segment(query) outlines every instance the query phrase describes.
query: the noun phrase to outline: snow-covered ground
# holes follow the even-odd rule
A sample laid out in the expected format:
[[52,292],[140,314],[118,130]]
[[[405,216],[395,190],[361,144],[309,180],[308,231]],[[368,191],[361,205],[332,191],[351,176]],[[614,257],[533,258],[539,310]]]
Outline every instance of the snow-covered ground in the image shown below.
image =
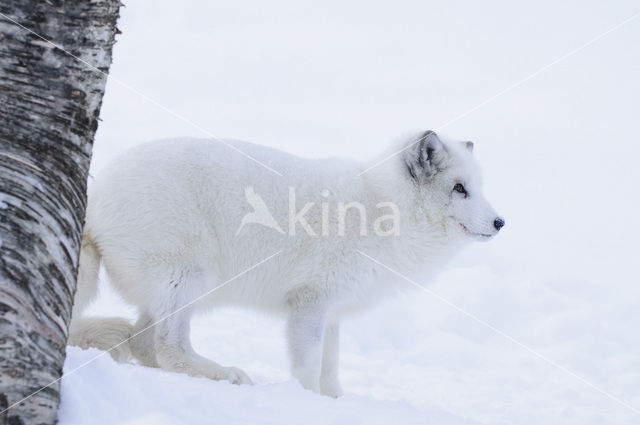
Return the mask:
[[[473,140],[485,174],[486,194],[508,223],[496,240],[468,247],[430,289],[486,324],[417,289],[347,322],[342,327],[341,374],[346,396],[336,400],[306,392],[288,376],[282,323],[247,311],[220,310],[193,321],[195,349],[221,363],[244,368],[257,385],[240,387],[131,365],[115,364],[107,354],[64,377],[60,425],[121,424],[531,424],[627,425],[640,423],[640,248],[640,125],[640,18],[626,24],[443,129],[448,137]],[[369,159],[403,131],[425,128],[436,129],[640,11],[635,1],[503,2],[306,2],[230,2],[139,0],[124,7],[112,70],[113,75],[216,135],[249,140],[309,157],[336,156]],[[150,138],[205,134],[112,81],[108,84],[94,153],[94,173],[125,148]],[[93,313],[132,315],[107,288]],[[64,370],[71,371],[101,353],[70,348]]]

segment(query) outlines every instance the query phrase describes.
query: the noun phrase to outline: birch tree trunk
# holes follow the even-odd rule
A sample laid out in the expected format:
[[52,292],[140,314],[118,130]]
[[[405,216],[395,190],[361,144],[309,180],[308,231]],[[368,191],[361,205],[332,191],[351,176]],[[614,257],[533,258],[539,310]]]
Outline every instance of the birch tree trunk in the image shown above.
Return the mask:
[[28,31],[32,31],[106,73],[110,66],[120,0],[1,0],[0,5],[0,411],[0,424],[55,424],[57,415],[61,375],[73,299],[86,200],[86,185],[94,136],[107,77]]

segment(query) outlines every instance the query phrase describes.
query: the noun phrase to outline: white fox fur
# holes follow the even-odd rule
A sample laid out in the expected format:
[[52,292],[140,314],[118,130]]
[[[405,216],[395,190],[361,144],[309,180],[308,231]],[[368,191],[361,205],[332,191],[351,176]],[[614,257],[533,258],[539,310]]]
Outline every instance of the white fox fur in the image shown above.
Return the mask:
[[[135,335],[113,350],[114,357],[123,361],[132,356],[144,365],[239,383],[250,383],[249,377],[238,368],[224,367],[193,352],[189,337],[189,321],[194,312],[222,305],[238,305],[257,309],[286,317],[291,372],[305,388],[335,397],[342,393],[338,377],[339,318],[371,305],[405,285],[358,250],[399,271],[420,269],[432,275],[462,244],[473,239],[489,239],[498,232],[497,215],[481,194],[479,171],[471,155],[471,142],[442,142],[435,133],[425,132],[393,147],[407,149],[358,177],[370,164],[334,159],[309,160],[249,143],[230,141],[239,149],[284,175],[279,176],[221,143],[197,139],[164,140],[141,145],[118,158],[97,177],[90,189],[71,332],[70,344],[108,349]],[[138,307],[139,319],[133,327],[123,319],[82,318],[80,314],[96,295],[99,265],[102,261],[112,286],[126,302]],[[362,231],[356,206],[347,213],[343,234],[339,233],[338,203],[359,202],[367,216],[366,235]],[[242,218],[252,211],[251,205],[266,205],[274,220],[263,226]],[[397,206],[398,222],[387,221],[374,232],[373,220],[394,210],[384,202]],[[308,224],[289,220],[309,202],[315,203],[303,215]],[[185,309],[180,308],[212,289],[211,293]],[[289,205],[292,187],[296,205]],[[150,330],[136,334],[158,321]]]

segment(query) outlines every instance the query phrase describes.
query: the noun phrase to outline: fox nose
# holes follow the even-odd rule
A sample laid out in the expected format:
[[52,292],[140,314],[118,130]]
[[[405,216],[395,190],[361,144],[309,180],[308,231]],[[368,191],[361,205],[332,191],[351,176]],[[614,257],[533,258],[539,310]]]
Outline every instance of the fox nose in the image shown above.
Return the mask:
[[499,231],[505,224],[505,222],[503,218],[499,217],[494,220],[494,225],[495,229]]

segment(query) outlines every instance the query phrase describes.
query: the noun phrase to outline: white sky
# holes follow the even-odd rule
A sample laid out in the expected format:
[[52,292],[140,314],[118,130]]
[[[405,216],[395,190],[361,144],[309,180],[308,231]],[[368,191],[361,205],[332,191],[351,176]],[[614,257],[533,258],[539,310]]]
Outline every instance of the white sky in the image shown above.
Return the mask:
[[[448,1],[329,1],[221,2],[199,1],[135,0],[124,6],[119,26],[122,32],[115,47],[112,74],[169,108],[195,122],[217,136],[239,138],[284,149],[305,156],[345,155],[358,158],[369,157],[406,130],[438,127],[639,11],[635,1],[498,2]],[[548,138],[541,128],[547,123],[557,126],[559,119],[571,127],[571,134],[593,134],[594,126],[620,127],[637,117],[640,67],[637,54],[640,23],[634,22],[603,39],[596,44],[446,129],[448,135],[496,146],[532,133]],[[96,146],[96,164],[111,150],[162,136],[205,135],[114,83],[108,84]],[[610,101],[588,106],[593,89]]]

